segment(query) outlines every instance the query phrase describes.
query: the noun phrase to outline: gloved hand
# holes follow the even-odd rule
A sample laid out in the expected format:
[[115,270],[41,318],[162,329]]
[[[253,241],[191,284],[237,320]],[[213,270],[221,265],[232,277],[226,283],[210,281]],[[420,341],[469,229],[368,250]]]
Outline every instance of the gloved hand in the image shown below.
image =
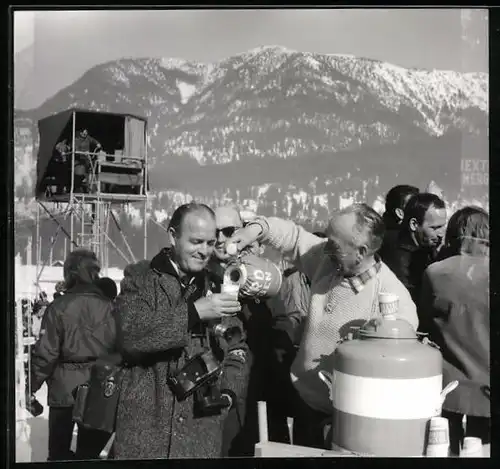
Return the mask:
[[26,410],[35,417],[36,417],[42,414],[44,409],[43,405],[36,399],[34,395],[27,393],[26,396]]

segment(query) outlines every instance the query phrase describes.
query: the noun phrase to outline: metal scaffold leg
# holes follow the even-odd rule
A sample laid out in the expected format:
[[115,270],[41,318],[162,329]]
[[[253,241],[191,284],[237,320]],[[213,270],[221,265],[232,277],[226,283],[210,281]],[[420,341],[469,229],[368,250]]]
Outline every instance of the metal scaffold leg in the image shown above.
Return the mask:
[[[110,260],[109,253],[110,245],[127,264],[138,262],[138,257],[132,248],[130,239],[120,224],[117,213],[113,208],[113,201],[108,201],[82,194],[70,196],[65,212],[56,212],[49,206],[38,200],[37,208],[36,259],[37,269],[36,273],[37,285],[41,279],[44,268],[49,261],[62,232],[70,242],[71,251],[76,248],[83,248],[91,250],[95,253],[100,262],[103,274],[107,275]],[[58,224],[47,245],[51,256],[42,255],[42,250],[40,226],[40,213],[43,210],[45,216]],[[143,247],[145,257],[147,257],[147,199],[144,203]],[[121,238],[118,244],[116,238],[111,236],[111,229]],[[64,247],[65,255],[67,255],[65,242]],[[113,224],[118,231],[114,231]],[[69,219],[65,226],[64,222]]]

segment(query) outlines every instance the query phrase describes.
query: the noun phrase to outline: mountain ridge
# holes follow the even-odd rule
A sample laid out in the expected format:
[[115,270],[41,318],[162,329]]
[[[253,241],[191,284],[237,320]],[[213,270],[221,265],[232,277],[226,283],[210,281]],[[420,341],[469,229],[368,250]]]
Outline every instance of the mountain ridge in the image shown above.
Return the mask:
[[488,159],[488,74],[406,69],[375,60],[335,54],[302,53],[277,46],[267,46],[248,51],[210,65],[173,58],[124,58],[95,66],[35,110],[16,110],[16,193],[19,210],[28,213],[33,196],[34,158],[37,144],[36,119],[73,107],[137,114],[148,117],[151,188],[153,193],[150,214],[164,218],[181,202],[195,197],[214,204],[235,201],[262,214],[283,214],[306,224],[310,220],[322,222],[345,200],[365,200],[372,205],[397,181],[425,187],[431,178],[446,189],[451,201],[457,200],[462,190],[460,179],[460,159],[468,155]]

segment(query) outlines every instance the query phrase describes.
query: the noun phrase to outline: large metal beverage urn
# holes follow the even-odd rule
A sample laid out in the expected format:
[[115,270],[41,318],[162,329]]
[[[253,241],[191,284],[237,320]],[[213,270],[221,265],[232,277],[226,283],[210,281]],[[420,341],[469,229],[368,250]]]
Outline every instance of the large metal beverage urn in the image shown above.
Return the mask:
[[442,359],[440,351],[429,343],[420,341],[413,327],[406,321],[397,317],[392,310],[386,316],[382,311],[384,306],[381,301],[381,316],[371,319],[352,336],[338,345],[334,353],[334,375],[320,370],[320,376],[330,387],[330,395],[333,405],[332,446],[367,455],[391,457],[424,456],[428,421],[439,412],[442,383]]
[[224,286],[233,285],[238,286],[240,294],[248,297],[265,299],[276,295],[280,290],[282,283],[282,275],[280,269],[270,260],[250,254],[245,255],[231,263],[226,269],[224,275]]

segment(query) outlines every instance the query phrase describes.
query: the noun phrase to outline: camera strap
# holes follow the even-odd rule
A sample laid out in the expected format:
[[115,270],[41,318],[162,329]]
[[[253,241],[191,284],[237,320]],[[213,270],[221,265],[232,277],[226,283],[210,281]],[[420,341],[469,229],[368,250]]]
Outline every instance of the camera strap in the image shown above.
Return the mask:
[[[181,301],[187,302],[190,298],[196,291],[200,287],[198,279],[197,279],[186,286],[183,285],[179,278],[178,278],[181,289]],[[200,339],[202,348],[205,350],[210,350],[210,341],[209,328],[203,325],[204,330],[202,334],[196,336]],[[209,288],[209,278],[205,275],[203,279],[204,281],[204,291],[201,293],[205,295]],[[190,356],[187,347],[182,347],[182,354],[186,361],[190,360]],[[168,292],[162,282],[160,280],[159,284],[164,293],[168,296]],[[158,271],[157,272],[160,276],[164,275]]]

